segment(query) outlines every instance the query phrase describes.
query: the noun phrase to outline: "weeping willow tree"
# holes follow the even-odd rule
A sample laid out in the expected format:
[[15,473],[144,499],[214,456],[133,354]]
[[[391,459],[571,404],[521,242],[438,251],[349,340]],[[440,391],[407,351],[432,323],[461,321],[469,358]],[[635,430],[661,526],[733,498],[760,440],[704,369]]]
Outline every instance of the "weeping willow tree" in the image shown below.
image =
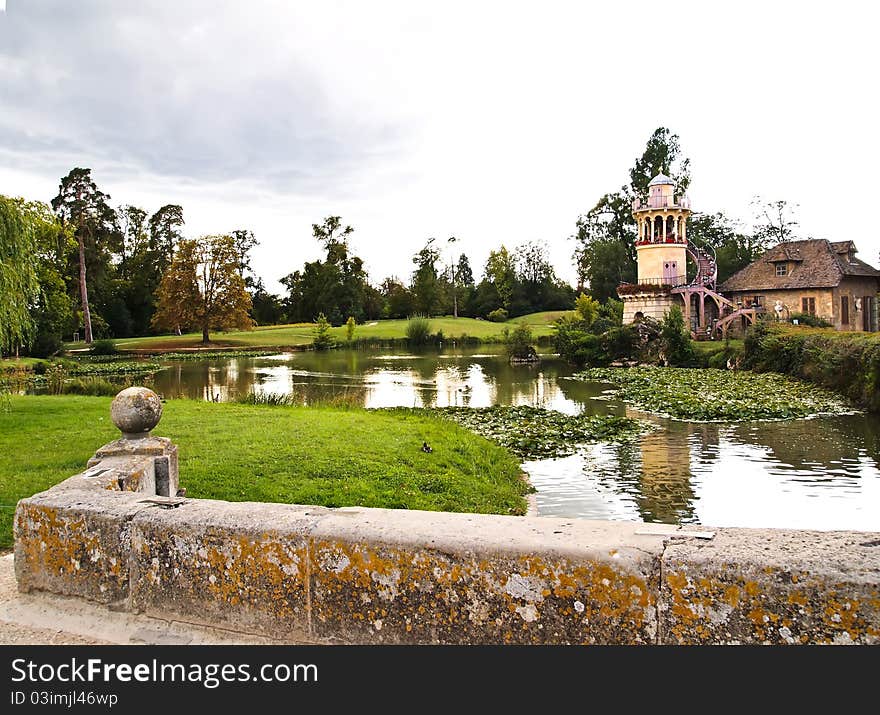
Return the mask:
[[37,274],[37,252],[35,228],[30,214],[21,200],[13,199],[0,195],[0,357],[4,352],[13,352],[30,341],[33,325],[29,309],[39,289]]

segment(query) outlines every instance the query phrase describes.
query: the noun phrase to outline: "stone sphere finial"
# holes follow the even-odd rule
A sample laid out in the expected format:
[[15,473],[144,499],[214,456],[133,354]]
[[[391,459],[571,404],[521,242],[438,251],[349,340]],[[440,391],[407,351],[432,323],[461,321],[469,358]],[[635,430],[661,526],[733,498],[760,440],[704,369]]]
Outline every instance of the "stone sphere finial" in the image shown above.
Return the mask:
[[162,405],[159,396],[150,389],[143,387],[130,387],[119,392],[113,400],[111,406],[111,418],[115,426],[123,433],[123,437],[127,439],[136,439],[145,437],[159,423],[162,413]]

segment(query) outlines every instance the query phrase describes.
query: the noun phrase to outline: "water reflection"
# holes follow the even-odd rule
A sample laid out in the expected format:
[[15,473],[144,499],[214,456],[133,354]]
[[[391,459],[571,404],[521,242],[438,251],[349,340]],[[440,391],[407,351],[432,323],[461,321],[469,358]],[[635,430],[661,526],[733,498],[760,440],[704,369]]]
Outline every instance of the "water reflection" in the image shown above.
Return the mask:
[[[529,462],[524,467],[537,488],[539,513],[547,515],[734,526],[767,526],[830,529],[880,529],[880,420],[875,416],[855,415],[842,417],[732,425],[688,423],[652,418],[658,429],[627,445],[592,445],[570,457]],[[499,351],[482,347],[477,350],[427,351],[413,355],[390,351],[339,351],[241,359],[172,363],[155,377],[155,389],[168,397],[181,396],[197,399],[228,399],[254,391],[294,394],[303,404],[335,398],[369,407],[532,405],[569,413],[622,414],[645,418],[607,395],[607,385],[570,380],[571,368],[549,355],[537,366],[509,365]]]

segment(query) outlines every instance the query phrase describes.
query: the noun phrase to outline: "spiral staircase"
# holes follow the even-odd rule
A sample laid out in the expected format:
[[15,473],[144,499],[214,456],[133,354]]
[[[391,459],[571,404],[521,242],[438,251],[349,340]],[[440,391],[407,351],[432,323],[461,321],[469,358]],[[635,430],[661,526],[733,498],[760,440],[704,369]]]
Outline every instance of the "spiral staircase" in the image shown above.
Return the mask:
[[[681,295],[685,308],[686,317],[690,322],[691,296],[697,295],[699,310],[697,329],[692,331],[695,339],[707,339],[715,335],[726,337],[728,331],[733,324],[744,320],[753,325],[764,308],[756,307],[741,307],[717,292],[717,255],[710,245],[699,246],[690,241],[686,246],[687,253],[696,266],[696,276],[685,285],[676,287],[672,292]],[[706,316],[705,303],[707,298],[713,301],[717,307],[718,317],[710,326]]]

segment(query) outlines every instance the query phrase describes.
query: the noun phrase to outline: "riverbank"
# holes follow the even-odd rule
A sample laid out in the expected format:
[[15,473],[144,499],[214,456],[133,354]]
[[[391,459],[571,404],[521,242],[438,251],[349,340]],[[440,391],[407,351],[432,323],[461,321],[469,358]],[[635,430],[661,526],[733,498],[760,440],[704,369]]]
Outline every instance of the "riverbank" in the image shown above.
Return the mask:
[[[170,436],[179,447],[188,496],[236,501],[282,502],[326,506],[358,506],[505,514],[525,514],[527,487],[518,460],[504,449],[447,420],[403,411],[372,411],[357,409],[286,407],[282,408],[174,400],[166,402],[159,434]],[[70,396],[12,396],[0,417],[0,547],[11,545],[12,514],[17,500],[43,490],[83,470],[96,448],[119,437],[109,418],[110,398]],[[432,451],[421,450],[426,442]]]
[[[302,348],[313,343],[315,326],[309,322],[289,325],[260,326],[251,331],[233,331],[211,333],[211,344],[205,346],[201,340],[201,333],[189,333],[181,336],[167,335],[136,338],[121,338],[115,341],[118,350],[154,354],[180,350],[238,348],[273,349]],[[523,323],[529,326],[535,339],[552,336],[552,323],[566,311],[548,311],[523,316],[501,323],[472,318],[444,316],[430,318],[430,333],[435,336],[442,333],[442,340],[469,343],[500,343],[505,329]],[[356,326],[352,343],[357,344],[378,345],[405,344],[407,319],[372,321]],[[346,325],[329,329],[331,337],[343,346],[348,342]],[[87,348],[85,343],[66,343],[66,350],[83,350]]]
[[773,371],[795,376],[843,394],[858,405],[873,412],[880,412],[880,333],[846,332],[801,326],[759,324],[747,333],[743,366],[759,372]]

